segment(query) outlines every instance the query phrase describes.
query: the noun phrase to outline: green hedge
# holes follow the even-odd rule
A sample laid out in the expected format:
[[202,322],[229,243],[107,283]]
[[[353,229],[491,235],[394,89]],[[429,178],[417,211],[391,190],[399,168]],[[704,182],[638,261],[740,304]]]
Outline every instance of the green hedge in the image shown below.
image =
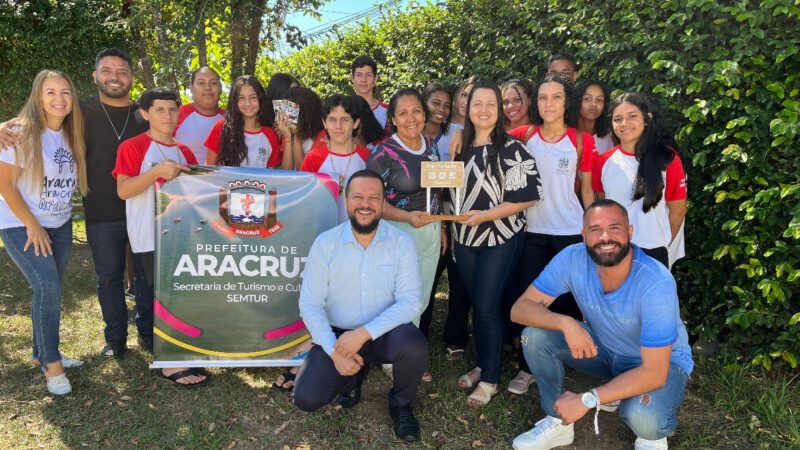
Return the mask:
[[797,367],[800,350],[800,303],[798,299],[800,216],[798,121],[800,81],[800,10],[793,0],[718,2],[707,0],[659,1],[527,1],[451,0],[438,6],[412,6],[408,10],[387,13],[380,21],[350,28],[334,39],[307,47],[279,61],[264,61],[259,70],[263,77],[280,70],[292,73],[323,95],[349,90],[348,65],[360,53],[372,54],[380,63],[380,83],[384,99],[400,87],[419,87],[435,79],[454,84],[472,73],[503,80],[519,75],[540,78],[550,53],[564,50],[578,57],[581,77],[599,76],[616,91],[637,90],[652,93],[665,108],[686,157],[690,194],[687,228],[687,258],[676,265],[684,316],[694,333],[718,339],[747,360],[769,369],[775,360]]

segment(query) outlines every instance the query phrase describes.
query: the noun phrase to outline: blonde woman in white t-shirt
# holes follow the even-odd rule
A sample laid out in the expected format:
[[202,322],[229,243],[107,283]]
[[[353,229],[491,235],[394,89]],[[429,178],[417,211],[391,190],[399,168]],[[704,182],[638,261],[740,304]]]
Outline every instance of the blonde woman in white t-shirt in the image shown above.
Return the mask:
[[68,263],[72,240],[71,198],[76,188],[85,195],[88,191],[85,163],[85,147],[83,139],[83,122],[74,85],[65,74],[44,69],[35,78],[30,96],[18,117],[23,141],[14,148],[0,152],[0,236],[8,253],[30,284],[33,294],[31,309],[33,334],[33,357],[46,376],[48,392],[55,395],[64,395],[72,391],[71,385],[64,372],[65,366],[78,366],[84,363],[61,355],[59,348],[59,335],[61,292],[60,283]]

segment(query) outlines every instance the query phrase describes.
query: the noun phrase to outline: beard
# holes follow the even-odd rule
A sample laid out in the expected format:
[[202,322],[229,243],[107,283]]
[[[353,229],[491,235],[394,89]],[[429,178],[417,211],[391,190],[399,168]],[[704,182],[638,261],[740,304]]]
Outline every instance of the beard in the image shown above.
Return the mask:
[[[588,253],[593,261],[598,265],[605,267],[612,267],[618,265],[629,253],[631,249],[630,242],[628,241],[623,244],[616,241],[605,241],[596,244],[591,247],[586,245]],[[613,244],[617,246],[618,250],[617,252],[607,253],[601,253],[597,250],[601,245]]]
[[95,83],[99,91],[107,97],[110,98],[117,99],[127,97],[132,87],[132,84],[124,85],[123,83],[122,87],[115,91],[111,91],[105,84],[100,82],[95,77]]
[[[350,221],[352,229],[358,234],[366,235],[370,234],[376,230],[378,226],[381,217],[379,215],[371,221],[366,224],[362,224],[358,222],[355,215],[355,211],[351,213],[348,210],[348,214]],[[370,210],[368,211],[375,212],[374,210]]]

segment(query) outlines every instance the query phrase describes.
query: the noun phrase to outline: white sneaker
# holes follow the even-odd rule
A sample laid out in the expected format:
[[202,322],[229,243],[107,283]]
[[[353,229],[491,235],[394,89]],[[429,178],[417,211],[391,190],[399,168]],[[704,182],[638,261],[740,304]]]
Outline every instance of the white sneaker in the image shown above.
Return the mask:
[[601,404],[599,409],[602,411],[610,412],[614,412],[619,408],[620,402],[619,400],[605,404]]
[[66,376],[63,372],[62,374],[55,376],[51,377],[47,377],[47,388],[50,393],[54,395],[65,395],[71,392],[72,388],[71,384]]
[[551,416],[547,416],[535,424],[534,428],[516,437],[512,443],[514,450],[547,450],[552,448],[571,444],[574,439],[574,424],[562,425],[562,420]]
[[520,370],[514,379],[509,382],[508,387],[508,391],[515,394],[522,395],[528,392],[530,385],[535,381],[533,375],[521,370]]
[[635,445],[635,450],[668,450],[667,438],[662,438],[658,440],[648,440],[638,437],[636,438]]
[[61,355],[61,360],[62,366],[66,369],[72,368],[76,368],[81,366],[84,365],[85,361],[74,359],[62,354]]

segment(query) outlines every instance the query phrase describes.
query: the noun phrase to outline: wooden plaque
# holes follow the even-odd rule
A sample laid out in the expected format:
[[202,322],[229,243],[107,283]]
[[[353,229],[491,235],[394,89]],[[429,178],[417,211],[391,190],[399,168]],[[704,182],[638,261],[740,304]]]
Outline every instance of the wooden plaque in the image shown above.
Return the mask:
[[457,161],[439,162],[427,161],[421,163],[421,187],[428,188],[461,188],[464,184],[464,165],[463,161]]

